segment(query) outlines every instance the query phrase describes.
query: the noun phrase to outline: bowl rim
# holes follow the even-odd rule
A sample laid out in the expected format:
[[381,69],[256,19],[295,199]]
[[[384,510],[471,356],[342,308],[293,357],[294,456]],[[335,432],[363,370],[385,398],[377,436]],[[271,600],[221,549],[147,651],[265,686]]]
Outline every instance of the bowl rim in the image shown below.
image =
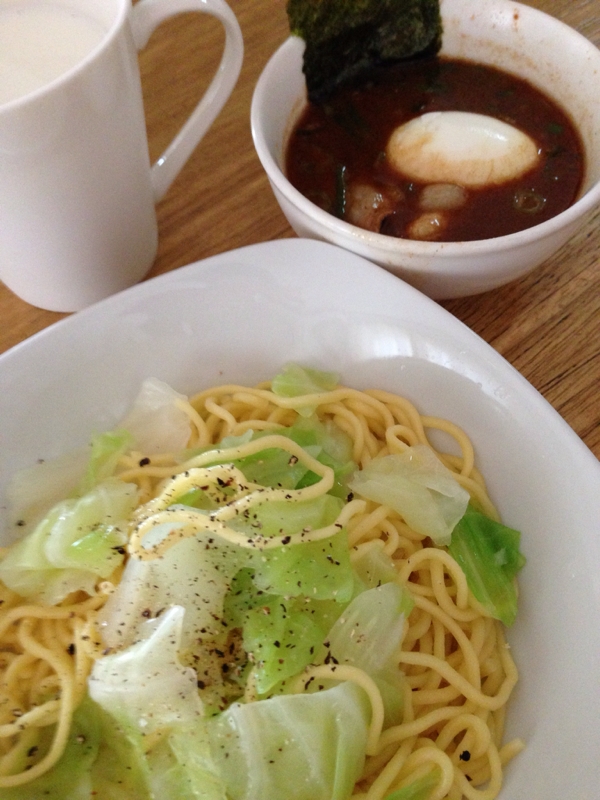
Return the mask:
[[[514,735],[526,738],[527,748],[507,772],[501,798],[539,800],[561,797],[594,798],[600,778],[600,694],[596,691],[600,664],[600,633],[596,613],[600,613],[600,585],[596,577],[600,553],[597,520],[600,515],[600,462],[535,388],[489,344],[441,306],[361,257],[324,242],[281,238],[213,256],[141,283],[54,324],[0,356],[0,440],[0,484],[19,468],[85,445],[91,432],[111,429],[123,418],[143,379],[153,375],[187,394],[228,381],[254,383],[272,376],[290,358],[318,368],[335,369],[355,388],[378,387],[405,395],[426,413],[443,416],[464,427],[477,449],[477,461],[506,522],[524,530],[524,553],[531,558],[522,579],[521,612],[509,635],[522,677],[508,715],[507,740]],[[565,623],[566,616],[574,614],[584,627]],[[561,551],[548,546],[547,518],[550,522],[551,539]],[[568,672],[555,660],[562,654],[569,664]],[[577,601],[584,590],[587,606]],[[547,595],[551,610],[542,610]],[[564,596],[556,587],[569,587]],[[399,347],[380,346],[395,341]]]
[[[322,229],[331,231],[338,236],[375,249],[382,255],[412,255],[430,257],[443,253],[448,256],[459,256],[495,253],[499,254],[543,240],[572,225],[578,225],[600,202],[600,179],[595,183],[569,207],[553,217],[532,227],[499,237],[455,242],[432,242],[397,238],[366,230],[340,219],[325,211],[302,195],[290,182],[274,157],[266,141],[262,111],[269,96],[268,86],[274,73],[281,76],[281,63],[290,58],[298,57],[303,51],[304,41],[292,33],[271,56],[262,71],[253,91],[250,117],[252,138],[259,159],[273,187],[277,190],[302,213],[318,224]],[[494,0],[499,4],[508,6],[535,19],[541,16],[549,24],[566,31],[572,36],[579,38],[596,57],[600,67],[600,49],[577,31],[551,15],[533,7],[503,0]],[[289,133],[289,118],[286,129]]]

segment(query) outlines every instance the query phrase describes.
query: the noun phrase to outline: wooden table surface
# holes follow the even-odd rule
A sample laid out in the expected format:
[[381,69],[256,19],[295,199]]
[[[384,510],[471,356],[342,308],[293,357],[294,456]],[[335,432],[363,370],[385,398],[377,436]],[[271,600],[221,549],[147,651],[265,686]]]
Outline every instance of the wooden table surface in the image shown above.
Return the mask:
[[[579,234],[554,257],[524,279],[485,294],[441,303],[444,307],[478,333],[522,373],[560,413],[594,453],[600,458],[600,210],[596,211]],[[284,0],[228,0],[242,27],[245,44],[245,59],[239,82],[220,116],[192,156],[157,209],[160,241],[158,256],[148,278],[200,259],[256,242],[294,236],[272,194],[252,144],[249,117],[252,90],[268,58],[289,33]],[[183,14],[162,25],[140,56],[151,160],[157,159],[198,99],[219,62],[223,40],[220,24],[201,14]],[[0,353],[65,316],[28,306],[0,284]],[[600,0],[529,0],[529,4],[555,15],[600,46]]]

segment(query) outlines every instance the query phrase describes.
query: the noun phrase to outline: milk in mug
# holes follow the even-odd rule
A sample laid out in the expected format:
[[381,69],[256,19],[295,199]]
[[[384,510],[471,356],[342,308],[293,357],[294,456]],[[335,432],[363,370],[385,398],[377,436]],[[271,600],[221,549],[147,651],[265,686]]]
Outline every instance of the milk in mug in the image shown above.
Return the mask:
[[[65,0],[0,0],[0,280],[24,301],[52,311],[75,312],[139,282],[155,261],[158,244],[158,229],[155,208],[229,98],[242,66],[244,46],[239,23],[225,0]],[[169,146],[154,164],[150,162],[138,54],[158,27],[184,10],[210,16],[222,24],[226,36],[221,61],[207,88]]]
[[47,85],[79,64],[102,40],[107,32],[102,23],[80,10],[49,0],[0,0],[0,105],[24,96]]

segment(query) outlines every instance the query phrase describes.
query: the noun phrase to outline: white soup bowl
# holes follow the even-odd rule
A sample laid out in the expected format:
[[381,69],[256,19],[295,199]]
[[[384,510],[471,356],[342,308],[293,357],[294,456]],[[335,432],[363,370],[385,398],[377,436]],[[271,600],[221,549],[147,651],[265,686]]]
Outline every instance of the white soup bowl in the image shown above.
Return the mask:
[[401,239],[361,229],[319,208],[291,185],[284,172],[286,146],[292,128],[306,105],[306,87],[302,69],[304,42],[294,35],[286,40],[268,62],[256,85],[250,113],[254,144],[275,195],[292,228],[299,236],[327,241],[358,254],[386,268],[434,299],[452,298],[484,292],[522,277],[553,255],[584,223],[590,211],[600,202],[600,104],[597,100],[600,89],[600,50],[572,28],[536,9],[506,0],[441,0],[443,31],[441,55],[474,61],[499,68],[526,80],[554,99],[570,116],[581,135],[585,156],[584,180],[577,201],[560,214],[529,229],[496,238],[459,242],[436,242]]

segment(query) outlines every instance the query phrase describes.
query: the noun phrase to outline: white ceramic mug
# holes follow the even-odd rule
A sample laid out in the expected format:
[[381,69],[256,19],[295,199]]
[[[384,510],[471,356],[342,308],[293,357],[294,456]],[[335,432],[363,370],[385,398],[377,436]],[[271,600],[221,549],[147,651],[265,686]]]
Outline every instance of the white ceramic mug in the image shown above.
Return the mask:
[[[243,40],[237,20],[225,0],[142,0],[132,8],[130,0],[3,0],[0,10],[0,30],[20,25],[31,47],[51,29],[56,33],[49,61],[35,64],[39,86],[25,74],[21,89],[11,74],[2,73],[2,55],[0,51],[0,81],[9,81],[14,97],[0,94],[0,278],[16,295],[36,306],[55,311],[75,311],[139,281],[150,268],[156,255],[158,237],[155,207],[225,103],[238,79],[243,57]],[[152,32],[165,19],[184,11],[200,11],[220,19],[226,34],[223,56],[212,83],[174,140],[152,167],[149,160],[137,51],[145,46]],[[54,58],[58,53],[77,62],[55,77],[51,71],[63,68]],[[99,27],[99,35],[83,27]],[[73,28],[61,31],[63,21]]]

